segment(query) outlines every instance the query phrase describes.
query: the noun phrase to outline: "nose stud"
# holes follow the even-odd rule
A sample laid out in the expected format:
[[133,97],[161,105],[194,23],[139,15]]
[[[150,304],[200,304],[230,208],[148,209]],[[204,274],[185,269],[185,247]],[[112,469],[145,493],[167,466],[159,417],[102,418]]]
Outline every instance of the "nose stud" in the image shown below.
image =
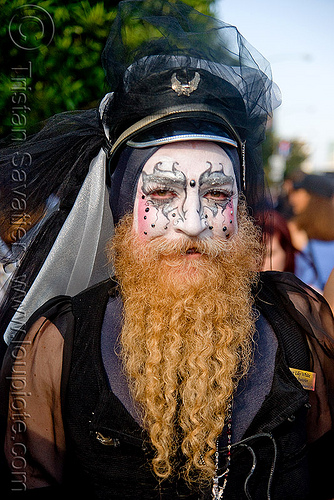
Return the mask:
[[190,180],[190,184],[189,182],[190,186],[191,187],[195,187],[196,185],[196,181],[194,180]]

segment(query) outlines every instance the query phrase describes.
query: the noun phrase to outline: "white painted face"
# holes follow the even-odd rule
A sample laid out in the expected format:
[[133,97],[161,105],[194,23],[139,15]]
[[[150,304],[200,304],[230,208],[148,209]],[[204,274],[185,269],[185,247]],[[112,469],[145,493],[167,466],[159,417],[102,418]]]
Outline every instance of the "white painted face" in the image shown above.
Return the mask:
[[237,210],[238,196],[236,180],[231,160],[221,147],[214,143],[201,141],[185,141],[162,146],[152,155],[146,163],[139,179],[134,207],[134,218],[133,229],[139,236],[148,241],[161,236],[172,240],[184,236],[201,239],[220,237],[227,239],[237,231]]

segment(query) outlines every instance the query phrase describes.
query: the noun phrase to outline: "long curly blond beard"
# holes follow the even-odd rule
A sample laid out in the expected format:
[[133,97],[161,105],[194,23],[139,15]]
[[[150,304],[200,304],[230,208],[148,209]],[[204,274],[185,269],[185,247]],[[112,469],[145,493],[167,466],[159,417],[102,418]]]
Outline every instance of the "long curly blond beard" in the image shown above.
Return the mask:
[[[195,243],[187,238],[175,244],[160,238],[144,244],[132,231],[132,216],[126,216],[117,228],[109,250],[124,301],[124,322],[121,335],[122,357],[134,399],[141,407],[143,424],[147,430],[156,453],[152,463],[155,474],[164,479],[179,473],[189,482],[206,483],[214,474],[213,456],[217,439],[223,428],[229,402],[241,377],[248,371],[252,356],[252,341],[255,321],[251,288],[257,277],[256,271],[261,261],[261,249],[257,231],[245,214],[245,209],[241,205],[238,234],[228,241],[211,239]],[[203,254],[200,258],[190,259],[183,257],[186,250],[195,246]]]

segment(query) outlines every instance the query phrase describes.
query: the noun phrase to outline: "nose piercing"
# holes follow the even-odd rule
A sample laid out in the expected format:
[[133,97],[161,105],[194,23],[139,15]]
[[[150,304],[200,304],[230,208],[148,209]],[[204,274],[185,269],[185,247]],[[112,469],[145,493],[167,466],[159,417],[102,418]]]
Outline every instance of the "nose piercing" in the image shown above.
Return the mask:
[[195,187],[196,183],[196,181],[194,180],[190,180],[190,187]]

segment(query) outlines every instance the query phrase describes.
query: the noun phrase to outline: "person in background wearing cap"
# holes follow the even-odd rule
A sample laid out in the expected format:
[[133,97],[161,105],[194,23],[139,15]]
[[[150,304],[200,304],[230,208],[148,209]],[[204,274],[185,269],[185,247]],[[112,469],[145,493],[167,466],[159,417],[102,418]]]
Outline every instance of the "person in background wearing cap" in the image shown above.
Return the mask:
[[[246,41],[234,27],[200,14],[181,2],[141,1],[121,2],[102,59],[111,90],[102,101],[99,109],[57,116],[26,145],[36,154],[29,175],[44,187],[43,196],[56,192],[60,205],[41,228],[19,269],[26,274],[28,292],[14,312],[9,305],[3,311],[4,337],[9,344],[3,366],[1,411],[4,427],[3,487],[8,495],[32,498],[59,498],[61,494],[99,499],[282,499],[327,499],[333,497],[333,428],[334,348],[333,317],[324,299],[289,273],[258,272],[262,261],[261,233],[249,215],[263,199],[263,173],[260,150],[266,124],[278,97],[267,63]],[[106,187],[116,232],[106,248],[113,276],[97,282],[106,268],[101,262],[101,247],[111,223],[109,207],[104,201]],[[150,34],[136,51],[125,39],[137,23]],[[20,314],[27,316],[39,306],[26,325],[20,322]],[[10,288],[7,303],[18,296]],[[34,200],[42,191],[34,189],[29,195]]]
[[294,184],[294,188],[289,195],[289,199],[294,211],[295,216],[293,222],[297,229],[305,234],[306,240],[301,252],[296,254],[296,263],[295,274],[306,283],[314,287],[319,291],[323,291],[326,282],[334,266],[334,184],[328,176],[320,174],[310,174]]

